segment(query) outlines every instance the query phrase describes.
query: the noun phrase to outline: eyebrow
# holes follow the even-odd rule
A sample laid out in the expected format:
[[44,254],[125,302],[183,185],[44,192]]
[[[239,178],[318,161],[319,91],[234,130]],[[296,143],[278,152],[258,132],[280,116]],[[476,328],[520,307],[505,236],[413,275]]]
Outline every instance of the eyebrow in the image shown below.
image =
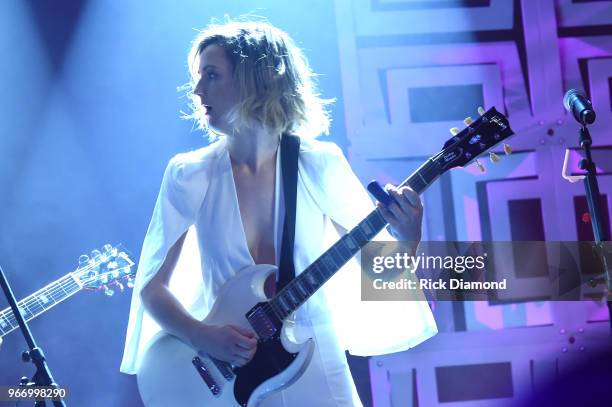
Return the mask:
[[215,68],[219,69],[218,68],[216,65],[208,64],[209,65],[205,65],[202,69],[203,71],[207,69],[208,68]]

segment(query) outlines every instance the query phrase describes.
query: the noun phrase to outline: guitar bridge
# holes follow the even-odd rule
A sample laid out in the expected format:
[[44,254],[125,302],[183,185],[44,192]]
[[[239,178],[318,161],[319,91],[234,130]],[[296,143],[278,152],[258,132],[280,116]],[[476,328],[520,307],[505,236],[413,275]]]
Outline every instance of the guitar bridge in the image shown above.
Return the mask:
[[222,390],[211,375],[209,371],[204,365],[201,359],[197,356],[192,359],[192,363],[196,369],[198,373],[202,378],[209,389],[214,396],[218,396]]
[[227,381],[231,381],[234,377],[235,376],[231,365],[228,363],[209,356],[210,359],[214,364],[223,376]]

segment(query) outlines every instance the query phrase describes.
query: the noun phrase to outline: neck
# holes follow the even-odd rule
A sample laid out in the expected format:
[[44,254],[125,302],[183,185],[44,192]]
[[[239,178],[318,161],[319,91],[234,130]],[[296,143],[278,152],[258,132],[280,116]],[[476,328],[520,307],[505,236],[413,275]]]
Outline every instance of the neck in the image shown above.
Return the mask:
[[245,169],[251,172],[256,172],[275,159],[280,140],[280,135],[273,134],[263,129],[258,129],[254,130],[250,129],[247,131],[233,133],[231,136],[227,136],[228,150],[233,166]]

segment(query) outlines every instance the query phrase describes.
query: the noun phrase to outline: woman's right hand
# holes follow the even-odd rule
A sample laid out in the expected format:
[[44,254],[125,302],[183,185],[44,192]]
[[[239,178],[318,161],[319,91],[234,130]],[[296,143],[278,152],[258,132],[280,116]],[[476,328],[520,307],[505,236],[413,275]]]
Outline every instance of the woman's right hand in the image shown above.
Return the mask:
[[229,363],[236,366],[242,366],[249,362],[253,357],[255,353],[257,345],[257,338],[253,331],[234,325],[218,326],[206,325],[200,322],[194,328],[190,336],[190,340],[191,344],[196,350],[200,350],[215,358]]

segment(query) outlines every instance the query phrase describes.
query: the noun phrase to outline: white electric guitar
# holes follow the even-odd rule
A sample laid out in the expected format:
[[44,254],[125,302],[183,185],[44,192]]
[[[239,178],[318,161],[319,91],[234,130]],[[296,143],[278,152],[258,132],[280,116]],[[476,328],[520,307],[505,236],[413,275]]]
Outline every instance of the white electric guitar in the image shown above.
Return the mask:
[[[313,338],[301,343],[293,342],[289,317],[369,241],[388,224],[376,208],[362,221],[275,295],[267,295],[266,287],[275,285],[276,267],[271,265],[256,265],[240,272],[223,286],[212,309],[203,322],[214,326],[234,325],[252,329],[258,337],[257,350],[252,360],[240,368],[210,357],[205,351],[197,352],[174,336],[162,332],[152,340],[137,374],[139,391],[146,406],[204,406],[209,407],[244,406],[255,407],[268,395],[294,383],[307,368],[315,346]],[[479,107],[480,117],[475,121],[469,118],[464,123],[468,126],[462,130],[451,128],[452,135],[440,152],[430,158],[402,183],[421,193],[442,174],[453,168],[467,165],[483,153],[512,135],[508,120],[493,108],[486,112]],[[491,152],[491,161],[499,161],[499,156]],[[505,154],[511,153],[510,145],[504,144]]]
[[[90,255],[81,255],[79,259],[79,267],[74,271],[49,284],[17,303],[23,317],[28,321],[40,315],[56,305],[82,290],[93,291],[102,291],[107,295],[113,295],[115,289],[123,290],[126,285],[132,289],[134,281],[133,262],[120,246],[114,247],[107,243],[101,250],[93,250]],[[19,327],[17,320],[11,308],[9,307],[0,312],[0,338]]]

